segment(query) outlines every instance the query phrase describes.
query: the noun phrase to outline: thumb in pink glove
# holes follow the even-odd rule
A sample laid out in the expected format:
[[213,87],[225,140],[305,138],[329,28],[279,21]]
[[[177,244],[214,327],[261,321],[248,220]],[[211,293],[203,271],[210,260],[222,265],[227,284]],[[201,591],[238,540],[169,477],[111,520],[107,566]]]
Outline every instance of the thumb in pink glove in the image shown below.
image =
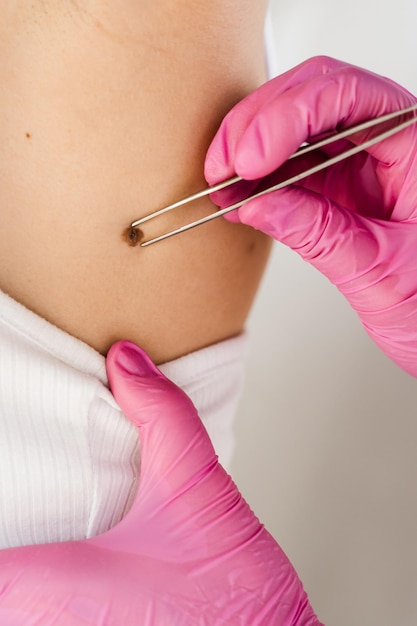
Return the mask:
[[[410,374],[417,375],[417,123],[360,154],[302,181],[298,184],[251,201],[225,218],[253,226],[290,247],[330,279],[344,295],[355,310],[368,333],[389,357]],[[236,173],[249,181],[263,181],[263,186],[276,177],[293,172],[297,160],[285,163],[302,143],[371,118],[415,104],[416,98],[392,81],[333,59],[319,57],[310,60],[265,84],[236,106],[225,118],[207,153],[205,170],[208,183],[213,184]],[[232,191],[227,196],[216,193],[214,200],[222,206],[233,203]],[[379,128],[356,135],[353,140],[359,144],[372,134],[382,132]],[[302,169],[308,168],[314,155],[303,159]],[[347,147],[345,141],[338,144],[339,151]],[[329,148],[321,158],[330,156]],[[240,199],[238,188],[236,199]]]
[[0,551],[0,623],[10,626],[55,625],[134,626],[202,626],[226,624],[230,626],[315,626],[319,625],[296,573],[283,552],[254,515],[229,477],[219,464],[208,436],[189,398],[158,370],[143,351],[130,342],[120,342],[112,347],[107,358],[107,368],[112,391],[125,413],[140,428],[141,450],[141,470],[138,494],[132,508],[125,518],[113,529],[93,539],[70,543],[26,547]]

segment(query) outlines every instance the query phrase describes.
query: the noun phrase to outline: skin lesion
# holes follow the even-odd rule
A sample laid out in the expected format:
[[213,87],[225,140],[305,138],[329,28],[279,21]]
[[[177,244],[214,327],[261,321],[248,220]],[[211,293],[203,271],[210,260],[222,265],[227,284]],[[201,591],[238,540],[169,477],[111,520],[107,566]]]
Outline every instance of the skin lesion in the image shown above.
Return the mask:
[[130,247],[134,247],[138,246],[144,237],[143,231],[141,229],[130,226],[122,232],[122,237],[123,241],[127,243]]

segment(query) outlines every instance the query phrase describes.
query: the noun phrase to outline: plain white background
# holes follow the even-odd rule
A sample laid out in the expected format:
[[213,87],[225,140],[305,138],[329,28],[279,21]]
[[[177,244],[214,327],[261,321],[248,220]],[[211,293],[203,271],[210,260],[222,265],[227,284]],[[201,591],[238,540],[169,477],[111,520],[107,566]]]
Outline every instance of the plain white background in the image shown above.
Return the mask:
[[[250,504],[290,557],[302,579],[318,615],[327,626],[417,626],[417,381],[398,369],[373,344],[340,294],[320,275],[283,246],[276,245],[248,326],[252,337],[246,385],[237,424],[237,445],[232,474]],[[312,55],[328,54],[390,77],[417,94],[417,4],[415,0],[350,0],[347,4],[329,0],[272,0],[271,9],[275,42],[276,73],[280,73]]]

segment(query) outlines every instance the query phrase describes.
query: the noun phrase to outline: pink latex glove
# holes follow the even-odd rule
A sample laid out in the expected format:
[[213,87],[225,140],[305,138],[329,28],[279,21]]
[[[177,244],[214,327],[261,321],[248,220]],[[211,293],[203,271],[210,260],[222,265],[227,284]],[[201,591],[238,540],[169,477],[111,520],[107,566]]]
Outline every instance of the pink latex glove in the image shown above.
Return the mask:
[[[389,357],[410,374],[417,375],[417,124],[362,153],[293,186],[252,201],[225,217],[231,221],[240,221],[264,232],[293,249],[330,279],[344,295],[355,310],[368,333]],[[253,182],[215,194],[212,198],[221,206],[226,206],[242,196],[261,181],[263,186],[280,176],[307,169],[318,156],[304,157],[301,167],[292,160],[276,171],[302,143],[380,115],[412,105],[417,99],[390,80],[330,58],[319,57],[311,59],[262,86],[238,104],[225,118],[208,151],[205,168],[206,178],[211,185],[236,174]],[[356,144],[382,131],[378,128],[355,136]],[[337,146],[327,150],[326,157],[347,147],[347,141],[339,141]]]
[[231,479],[219,464],[208,436],[189,398],[160,372],[142,350],[127,341],[112,346],[107,358],[107,369],[112,390],[123,411],[140,429],[141,451],[141,468],[139,490],[132,508],[125,518],[113,529],[95,538],[83,541],[18,548],[0,551],[0,624],[7,626],[234,626],[315,626],[319,625],[296,573],[282,550],[253,514]]

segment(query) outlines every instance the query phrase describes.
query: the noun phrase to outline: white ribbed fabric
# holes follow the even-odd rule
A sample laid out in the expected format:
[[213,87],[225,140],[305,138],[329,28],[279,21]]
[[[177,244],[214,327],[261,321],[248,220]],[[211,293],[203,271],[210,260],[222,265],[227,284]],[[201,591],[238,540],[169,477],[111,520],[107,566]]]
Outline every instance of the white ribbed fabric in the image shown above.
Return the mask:
[[[138,434],[136,429],[121,412],[108,388],[104,357],[87,345],[59,329],[0,292],[0,548],[31,544],[78,539],[93,536],[110,528],[121,519],[130,507],[137,488],[140,460]],[[239,336],[162,365],[161,370],[190,396],[204,421],[223,464],[227,466],[230,461],[233,447],[232,423],[242,388],[244,374],[245,336]]]

